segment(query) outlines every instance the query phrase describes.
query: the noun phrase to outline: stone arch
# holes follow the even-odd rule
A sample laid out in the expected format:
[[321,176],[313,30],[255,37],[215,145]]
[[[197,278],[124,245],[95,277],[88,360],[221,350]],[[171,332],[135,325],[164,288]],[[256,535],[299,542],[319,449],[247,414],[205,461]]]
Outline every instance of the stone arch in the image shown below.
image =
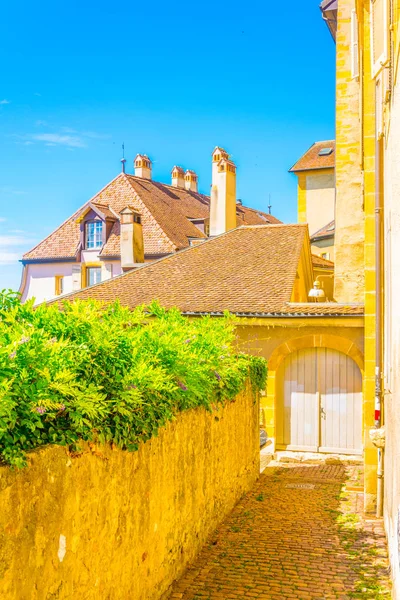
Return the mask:
[[295,351],[307,348],[329,348],[339,351],[352,358],[360,369],[362,376],[364,371],[364,355],[354,342],[344,337],[328,334],[310,334],[291,339],[281,344],[273,351],[268,360],[268,369],[267,392],[266,396],[262,402],[261,411],[263,423],[266,427],[269,437],[275,440],[276,422],[275,414],[276,406],[277,380],[277,372],[280,365],[285,358],[290,354]]
[[364,368],[364,361],[363,354],[353,342],[343,337],[327,334],[308,335],[292,339],[285,342],[276,348],[272,353],[268,361],[268,366],[270,371],[276,371],[286,356],[295,351],[307,348],[315,348],[317,347],[333,349],[341,352],[351,357],[362,372]]

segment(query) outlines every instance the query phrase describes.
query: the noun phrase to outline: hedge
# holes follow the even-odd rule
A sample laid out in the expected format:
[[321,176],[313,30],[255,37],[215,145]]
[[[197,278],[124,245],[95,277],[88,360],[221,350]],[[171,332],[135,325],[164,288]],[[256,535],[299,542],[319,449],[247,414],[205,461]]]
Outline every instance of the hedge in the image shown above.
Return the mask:
[[0,293],[0,460],[14,467],[24,467],[27,463],[26,452],[47,444],[65,445],[77,450],[80,440],[93,440],[102,443],[111,443],[129,451],[135,451],[140,443],[156,435],[159,428],[181,411],[201,406],[211,409],[214,404],[231,400],[242,390],[249,377],[254,391],[265,388],[267,369],[264,359],[237,353],[235,346],[235,321],[228,313],[222,318],[203,317],[189,319],[181,315],[177,309],[166,310],[157,303],[130,310],[116,302],[106,305],[92,300],[64,302],[61,308],[56,305],[44,305],[34,308],[32,302],[21,303],[17,293],[4,291]]

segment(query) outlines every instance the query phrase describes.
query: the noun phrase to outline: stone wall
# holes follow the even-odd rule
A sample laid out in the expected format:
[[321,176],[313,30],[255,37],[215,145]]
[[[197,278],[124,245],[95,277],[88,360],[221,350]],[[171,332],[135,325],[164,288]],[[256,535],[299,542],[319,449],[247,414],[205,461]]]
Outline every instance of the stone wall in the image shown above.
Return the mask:
[[30,454],[28,468],[15,472],[6,467],[0,467],[0,596],[2,600],[99,599],[106,600],[158,600],[195,557],[208,537],[258,477],[259,457],[258,403],[249,390],[232,402],[211,412],[201,409],[184,412],[160,431],[159,436],[142,445],[135,454],[104,446],[86,445],[81,456],[72,457],[61,447],[49,447]]
[[352,78],[351,67],[351,13],[354,6],[354,0],[340,0],[338,11],[338,24],[336,40],[336,167],[335,172],[336,182],[335,235],[335,255],[332,259],[335,263],[335,301],[340,302],[364,302],[364,217],[363,204],[360,109],[360,83],[356,78]]

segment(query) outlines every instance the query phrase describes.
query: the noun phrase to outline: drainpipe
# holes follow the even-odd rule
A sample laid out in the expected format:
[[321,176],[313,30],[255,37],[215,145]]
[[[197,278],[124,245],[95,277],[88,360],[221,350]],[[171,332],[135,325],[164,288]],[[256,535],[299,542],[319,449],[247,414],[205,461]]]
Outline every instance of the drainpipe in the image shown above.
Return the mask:
[[[383,263],[382,242],[382,228],[383,212],[381,188],[381,177],[382,143],[378,133],[376,137],[375,166],[375,281],[376,303],[375,350],[375,428],[380,429],[382,425],[382,337],[383,330],[382,323],[382,267]],[[384,446],[378,446],[377,491],[377,503],[376,516],[381,517],[383,513],[383,494],[384,488],[383,484],[384,468]]]

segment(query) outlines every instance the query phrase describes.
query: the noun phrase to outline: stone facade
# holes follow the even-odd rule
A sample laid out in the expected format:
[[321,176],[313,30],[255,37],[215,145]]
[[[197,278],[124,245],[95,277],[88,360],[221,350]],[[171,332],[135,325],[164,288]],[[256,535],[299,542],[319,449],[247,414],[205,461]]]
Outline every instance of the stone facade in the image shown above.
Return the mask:
[[338,15],[338,26],[336,40],[336,165],[335,169],[336,181],[335,240],[335,300],[339,302],[363,302],[364,282],[364,222],[361,153],[360,104],[360,85],[357,79],[352,78],[350,49],[351,37],[351,11],[354,4],[353,0],[344,0],[339,2]]

